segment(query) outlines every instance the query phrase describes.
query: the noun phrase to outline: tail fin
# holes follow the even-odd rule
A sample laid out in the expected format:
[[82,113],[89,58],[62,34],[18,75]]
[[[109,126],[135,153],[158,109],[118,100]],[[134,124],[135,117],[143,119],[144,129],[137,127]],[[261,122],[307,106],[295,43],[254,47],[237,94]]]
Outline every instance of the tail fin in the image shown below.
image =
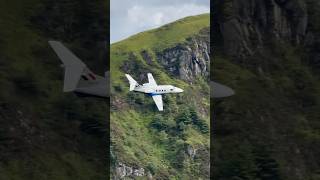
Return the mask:
[[64,85],[64,89],[63,87],[64,92],[67,92],[75,90],[83,72],[86,68],[86,65],[77,57],[70,51],[61,43],[56,41],[49,41],[50,46],[54,49],[55,52],[61,60],[62,61],[65,68]]
[[129,81],[130,87],[130,91],[135,90],[133,89],[137,86],[135,85],[139,85],[138,84],[130,75],[126,74],[125,75]]

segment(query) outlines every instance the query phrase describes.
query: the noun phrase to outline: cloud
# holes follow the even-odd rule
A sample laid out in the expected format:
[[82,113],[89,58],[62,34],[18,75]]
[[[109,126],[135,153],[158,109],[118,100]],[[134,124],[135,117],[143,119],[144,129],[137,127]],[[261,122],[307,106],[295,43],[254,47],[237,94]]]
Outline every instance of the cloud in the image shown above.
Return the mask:
[[127,16],[129,23],[133,25],[136,24],[140,27],[153,27],[161,25],[187,16],[199,14],[206,12],[209,12],[209,8],[204,6],[200,6],[195,4],[186,4],[182,6],[171,6],[153,7],[149,7],[139,6],[137,5],[129,9],[128,8]]
[[[145,1],[141,0],[137,1],[133,0],[132,1],[122,0],[122,5],[118,3],[114,4],[112,2],[116,0],[112,0],[111,3],[111,43],[121,40],[139,32],[158,27],[160,26],[187,16],[195,15],[210,12],[210,0],[174,0],[170,1],[166,0],[153,0]],[[113,7],[117,7],[117,9],[113,9]]]

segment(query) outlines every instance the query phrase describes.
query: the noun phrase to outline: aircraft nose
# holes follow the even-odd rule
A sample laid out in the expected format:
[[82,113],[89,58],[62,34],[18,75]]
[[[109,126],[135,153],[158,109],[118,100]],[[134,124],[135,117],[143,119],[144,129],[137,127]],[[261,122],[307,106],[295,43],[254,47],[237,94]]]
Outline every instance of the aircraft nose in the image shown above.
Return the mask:
[[176,88],[176,91],[179,93],[183,92],[183,89],[179,88]]

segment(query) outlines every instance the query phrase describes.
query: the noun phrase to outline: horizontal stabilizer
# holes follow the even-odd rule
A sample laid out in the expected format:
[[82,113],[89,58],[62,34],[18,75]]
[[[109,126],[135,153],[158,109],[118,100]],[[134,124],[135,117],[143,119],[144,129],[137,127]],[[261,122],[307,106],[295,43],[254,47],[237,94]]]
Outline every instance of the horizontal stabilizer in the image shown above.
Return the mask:
[[150,84],[154,86],[157,86],[157,84],[153,77],[151,73],[149,73],[147,74],[149,83]]

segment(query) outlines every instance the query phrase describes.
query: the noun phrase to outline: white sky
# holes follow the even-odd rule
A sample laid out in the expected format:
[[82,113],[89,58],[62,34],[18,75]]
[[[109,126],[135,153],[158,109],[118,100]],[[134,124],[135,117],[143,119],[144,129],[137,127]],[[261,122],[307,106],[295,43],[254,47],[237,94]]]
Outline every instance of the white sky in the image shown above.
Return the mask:
[[111,0],[110,7],[111,16],[110,23],[111,28],[110,31],[110,44],[124,39],[134,34],[150,29],[155,28],[168,23],[182,18],[188,16],[206,13],[210,13],[210,0]]

